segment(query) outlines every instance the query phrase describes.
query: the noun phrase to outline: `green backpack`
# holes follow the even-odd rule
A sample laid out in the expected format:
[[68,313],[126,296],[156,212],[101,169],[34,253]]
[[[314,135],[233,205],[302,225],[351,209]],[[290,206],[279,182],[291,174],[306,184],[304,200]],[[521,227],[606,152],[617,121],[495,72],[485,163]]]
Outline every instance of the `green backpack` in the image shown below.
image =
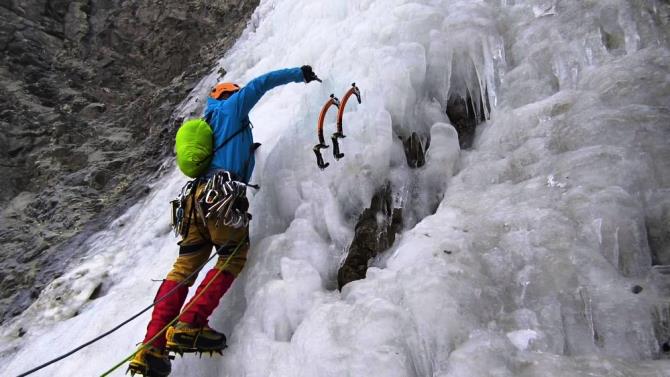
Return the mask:
[[[211,127],[205,119],[199,118],[187,120],[182,124],[177,132],[175,145],[176,155],[176,161],[179,168],[185,175],[191,178],[196,178],[205,173],[208,169],[215,153],[226,145],[231,140],[247,128],[251,126],[250,122],[243,124],[240,128],[223,140],[219,146],[214,149],[214,135]],[[251,153],[261,144],[253,143]]]
[[188,120],[182,124],[177,132],[175,145],[176,153],[176,161],[179,168],[185,175],[191,178],[196,178],[205,173],[209,166],[214,154],[213,147],[213,131],[209,124],[202,118]]

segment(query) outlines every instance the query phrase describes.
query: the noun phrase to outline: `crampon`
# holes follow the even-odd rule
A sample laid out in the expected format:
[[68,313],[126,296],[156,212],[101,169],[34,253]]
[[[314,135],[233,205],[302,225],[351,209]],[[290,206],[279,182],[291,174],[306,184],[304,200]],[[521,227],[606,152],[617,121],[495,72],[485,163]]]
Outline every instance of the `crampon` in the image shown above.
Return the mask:
[[126,373],[130,373],[133,376],[138,375],[146,377],[165,377],[169,375],[171,371],[171,357],[166,353],[149,347],[138,351],[130,362]]
[[209,353],[211,357],[215,353],[222,355],[222,351],[226,348],[226,339],[225,335],[214,330],[207,326],[197,327],[193,327],[180,321],[176,326],[172,326],[167,330],[166,337],[167,341],[166,348],[168,351],[182,356],[186,353],[198,353],[201,357],[203,353]]

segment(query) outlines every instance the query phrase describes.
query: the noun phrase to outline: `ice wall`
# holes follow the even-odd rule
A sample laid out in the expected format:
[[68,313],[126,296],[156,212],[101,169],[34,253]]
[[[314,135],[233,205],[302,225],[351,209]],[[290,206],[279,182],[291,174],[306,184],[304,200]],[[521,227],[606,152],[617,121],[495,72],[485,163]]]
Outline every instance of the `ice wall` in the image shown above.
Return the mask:
[[[668,4],[660,1],[408,1],[404,0],[320,1],[262,1],[247,31],[220,64],[227,70],[226,79],[242,83],[273,68],[311,64],[324,80],[322,85],[293,84],[272,91],[252,111],[255,137],[262,142],[254,179],[263,189],[252,198],[252,251],[246,270],[215,313],[212,325],[229,333],[230,346],[222,359],[183,358],[173,362],[175,376],[670,376],[670,199],[670,66]],[[4,327],[1,374],[13,375],[79,344],[150,303],[157,287],[177,253],[167,220],[167,202],[184,181],[176,171],[154,185],[151,195],[87,244],[91,255],[55,282],[18,321]],[[351,239],[356,218],[376,189],[388,179],[414,218],[390,250],[373,261],[367,279],[346,285],[341,294],[335,290],[335,273]],[[344,159],[320,173],[310,149],[316,142],[315,121],[322,103],[333,93],[340,96],[354,80],[363,92],[363,105],[353,105],[345,116]],[[146,315],[101,342],[37,375],[48,376],[97,375],[127,355],[142,337]],[[489,98],[491,111],[478,100],[474,111],[491,119],[480,125],[471,150],[459,151],[456,133],[444,111],[452,94]],[[400,139],[413,131],[431,139],[424,168],[407,169]],[[197,114],[200,102],[217,76],[206,77],[179,112]],[[334,129],[334,119],[328,118],[327,133]]]

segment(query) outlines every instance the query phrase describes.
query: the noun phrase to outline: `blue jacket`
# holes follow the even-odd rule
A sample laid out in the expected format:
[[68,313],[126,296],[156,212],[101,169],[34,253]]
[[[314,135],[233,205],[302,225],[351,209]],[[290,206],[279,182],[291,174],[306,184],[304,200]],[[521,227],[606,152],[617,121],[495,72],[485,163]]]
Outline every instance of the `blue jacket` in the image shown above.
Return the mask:
[[214,149],[243,126],[245,130],[236,135],[215,153],[207,174],[223,169],[236,174],[248,184],[254,168],[255,160],[250,150],[253,143],[253,138],[248,114],[265,93],[275,87],[292,82],[304,82],[304,77],[300,67],[269,72],[252,80],[243,88],[225,100],[215,100],[209,97],[205,111],[205,116],[213,130],[214,136]]

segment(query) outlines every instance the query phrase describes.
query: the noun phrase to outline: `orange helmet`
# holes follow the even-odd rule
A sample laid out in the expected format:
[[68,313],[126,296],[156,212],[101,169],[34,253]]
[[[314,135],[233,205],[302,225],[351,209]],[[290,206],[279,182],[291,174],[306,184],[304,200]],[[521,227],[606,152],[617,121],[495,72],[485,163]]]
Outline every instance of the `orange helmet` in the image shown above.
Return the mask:
[[210,93],[210,97],[217,100],[221,98],[224,93],[233,93],[240,90],[240,86],[234,83],[224,82],[226,83],[219,83],[215,85],[212,89]]

